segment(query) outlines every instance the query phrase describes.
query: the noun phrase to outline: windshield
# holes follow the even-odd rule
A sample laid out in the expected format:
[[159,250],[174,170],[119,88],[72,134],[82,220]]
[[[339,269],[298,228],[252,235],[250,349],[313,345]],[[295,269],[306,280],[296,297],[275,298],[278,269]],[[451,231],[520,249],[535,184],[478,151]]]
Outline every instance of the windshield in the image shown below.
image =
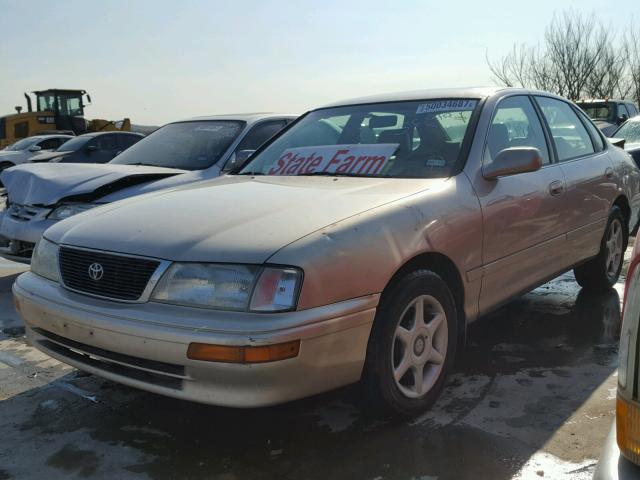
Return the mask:
[[612,104],[606,103],[600,103],[580,104],[579,102],[578,106],[593,120],[608,120],[613,117]]
[[76,151],[81,149],[87,142],[93,138],[93,136],[79,136],[69,140],[59,147],[56,151],[59,152],[63,152]]
[[39,139],[30,138],[27,138],[20,140],[11,145],[5,148],[7,149],[4,150],[11,151],[20,151],[25,150],[35,143]]
[[111,163],[120,164],[140,164],[188,170],[202,170],[218,162],[223,155],[244,128],[245,123],[240,121],[219,121],[203,121],[183,122],[166,125],[157,130],[116,157]]
[[238,174],[289,175],[330,175],[409,178],[440,178],[450,176],[459,160],[462,143],[466,135],[471,116],[478,103],[476,99],[443,99],[407,102],[373,104],[316,110],[307,115],[256,156]]
[[634,143],[640,143],[640,120],[633,121],[628,121],[621,126],[612,136],[612,137],[625,139],[627,144]]

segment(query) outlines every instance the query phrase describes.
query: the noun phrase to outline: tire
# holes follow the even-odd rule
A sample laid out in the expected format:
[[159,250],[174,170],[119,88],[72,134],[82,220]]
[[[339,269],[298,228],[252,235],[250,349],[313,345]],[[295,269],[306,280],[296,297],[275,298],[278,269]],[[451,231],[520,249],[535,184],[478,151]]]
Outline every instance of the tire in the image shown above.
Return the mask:
[[597,292],[602,292],[607,290],[617,283],[624,261],[624,253],[627,247],[629,238],[628,227],[620,209],[615,205],[611,211],[607,224],[598,255],[592,259],[574,269],[574,273],[577,283],[586,290]]
[[[377,311],[369,341],[363,378],[368,404],[376,409],[394,413],[403,417],[411,417],[429,408],[441,393],[447,375],[455,360],[457,341],[457,318],[454,298],[446,283],[436,274],[428,270],[417,270],[400,279],[383,296]],[[424,314],[420,323],[417,313],[421,304]],[[418,381],[419,377],[423,380],[422,385]]]
[[[1,175],[2,171],[8,168],[15,166],[13,163],[9,162],[0,162],[0,173]],[[0,188],[3,187],[3,184],[1,180],[0,181]]]

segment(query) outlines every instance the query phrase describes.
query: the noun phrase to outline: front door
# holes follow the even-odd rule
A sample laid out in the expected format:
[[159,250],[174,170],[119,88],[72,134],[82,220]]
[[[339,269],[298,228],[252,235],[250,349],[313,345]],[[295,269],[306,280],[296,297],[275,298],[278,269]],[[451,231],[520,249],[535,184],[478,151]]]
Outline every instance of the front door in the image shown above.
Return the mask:
[[483,275],[480,299],[480,312],[484,313],[510,298],[531,288],[562,270],[566,265],[565,215],[564,176],[560,165],[552,162],[549,145],[534,105],[528,96],[519,95],[505,98],[498,104],[489,129],[483,160],[483,164],[488,164],[504,149],[514,147],[533,147],[539,150],[543,159],[543,167],[537,171],[501,177],[496,180],[477,179],[475,187],[482,207],[484,225],[483,244]]

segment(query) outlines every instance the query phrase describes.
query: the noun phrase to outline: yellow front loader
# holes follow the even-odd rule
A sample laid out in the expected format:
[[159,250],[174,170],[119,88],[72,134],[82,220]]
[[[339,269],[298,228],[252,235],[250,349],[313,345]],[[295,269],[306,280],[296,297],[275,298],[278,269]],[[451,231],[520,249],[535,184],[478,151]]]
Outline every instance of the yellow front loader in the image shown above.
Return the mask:
[[22,113],[22,107],[15,107],[17,113],[0,117],[0,149],[5,147],[23,138],[39,134],[66,133],[78,135],[89,132],[102,131],[131,131],[131,124],[128,117],[118,122],[99,119],[90,120],[84,119],[84,108],[83,97],[85,97],[90,105],[91,97],[83,90],[49,89],[42,91],[35,91],[36,101],[36,109],[33,108],[31,97],[25,93],[27,104],[27,111]]

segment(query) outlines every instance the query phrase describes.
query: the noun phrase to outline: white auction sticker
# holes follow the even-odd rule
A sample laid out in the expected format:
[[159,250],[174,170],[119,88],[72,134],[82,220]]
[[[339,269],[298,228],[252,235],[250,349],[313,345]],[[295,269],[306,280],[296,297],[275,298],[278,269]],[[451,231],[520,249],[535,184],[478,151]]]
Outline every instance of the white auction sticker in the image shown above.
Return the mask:
[[459,99],[448,99],[446,100],[435,100],[426,102],[418,105],[416,113],[421,114],[432,112],[447,112],[460,111],[473,110],[477,104],[477,100]]
[[285,150],[278,160],[272,165],[268,172],[269,175],[293,175],[312,174],[318,172],[358,175],[376,175],[383,169],[400,144],[395,144],[371,144],[333,145],[292,148]]

